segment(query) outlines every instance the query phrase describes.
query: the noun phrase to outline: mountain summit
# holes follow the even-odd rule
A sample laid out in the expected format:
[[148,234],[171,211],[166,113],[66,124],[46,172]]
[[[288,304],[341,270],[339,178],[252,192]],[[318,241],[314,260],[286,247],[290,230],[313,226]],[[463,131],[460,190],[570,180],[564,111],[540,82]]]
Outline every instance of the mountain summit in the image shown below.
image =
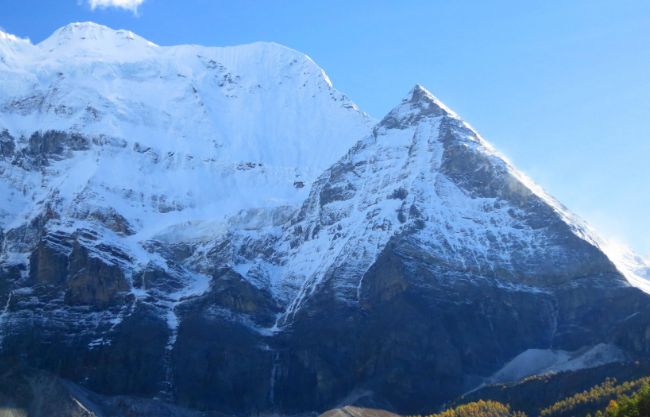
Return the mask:
[[422,86],[418,84],[412,89],[402,101],[400,105],[393,109],[381,122],[381,126],[390,127],[402,126],[406,127],[411,124],[416,123],[423,118],[429,116],[434,116],[451,115],[454,113]]
[[[89,23],[66,25],[38,46],[3,34],[0,43],[0,147],[0,302],[1,362],[34,372],[51,372],[104,396],[126,396],[122,404],[142,404],[132,397],[162,400],[193,409],[224,414],[282,413],[293,414],[320,411],[344,403],[382,406],[401,413],[424,413],[477,387],[555,369],[586,372],[650,355],[650,298],[644,291],[643,264],[617,255],[587,226],[522,174],[464,121],[419,84],[377,124],[332,85],[326,74],[308,56],[271,42],[221,48],[194,46],[158,46],[131,33]],[[527,358],[572,358],[537,368]]]
[[158,46],[127,30],[114,30],[108,27],[91,22],[83,22],[66,25],[58,30],[36,47],[50,58],[59,59],[106,59],[119,61],[126,60],[138,61],[147,56],[155,56]]

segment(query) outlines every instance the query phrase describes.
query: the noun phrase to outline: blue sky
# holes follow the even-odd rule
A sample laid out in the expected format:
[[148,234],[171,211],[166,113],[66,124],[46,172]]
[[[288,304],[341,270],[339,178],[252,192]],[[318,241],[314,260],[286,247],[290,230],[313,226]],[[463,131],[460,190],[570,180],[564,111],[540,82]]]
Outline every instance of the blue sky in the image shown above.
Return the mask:
[[[8,32],[40,42],[58,27],[71,22],[91,20],[117,28],[127,28],[159,44],[198,43],[208,45],[228,45],[263,40],[275,41],[307,53],[326,70],[336,87],[346,93],[371,115],[379,118],[397,103],[416,82],[424,85],[468,121],[527,174],[606,235],[628,243],[640,253],[650,256],[650,47],[650,2],[646,0],[588,0],[528,2],[517,0],[432,0],[424,1],[340,0],[324,1],[236,0],[0,0],[0,26]],[[110,1],[133,5],[130,9],[96,7]]]

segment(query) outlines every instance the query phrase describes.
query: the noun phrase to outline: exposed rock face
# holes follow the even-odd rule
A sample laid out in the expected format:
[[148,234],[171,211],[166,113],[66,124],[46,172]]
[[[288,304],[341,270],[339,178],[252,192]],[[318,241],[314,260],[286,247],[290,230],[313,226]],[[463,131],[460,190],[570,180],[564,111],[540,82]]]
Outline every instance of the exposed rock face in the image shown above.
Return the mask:
[[68,273],[68,257],[64,254],[57,251],[45,242],[42,242],[31,255],[30,262],[30,278],[33,283],[39,285],[53,285],[62,284],[66,280]]
[[60,287],[65,290],[65,302],[70,305],[85,305],[100,309],[106,307],[112,303],[125,301],[118,297],[131,289],[126,279],[123,272],[118,265],[106,263],[99,258],[91,255],[86,248],[74,240],[69,247],[61,246],[70,243],[65,241],[55,241],[56,237],[49,236],[44,240],[40,242],[30,259],[30,281],[38,286]]
[[279,308],[268,292],[259,290],[233,271],[224,271],[213,278],[210,290],[202,296],[179,307],[181,322],[173,355],[175,393],[179,402],[200,409],[217,409],[227,413],[237,413],[254,414],[269,409],[273,399],[269,397],[273,362],[273,355],[266,336],[255,330],[272,326]]
[[27,147],[23,150],[22,155],[32,160],[35,165],[47,165],[51,159],[61,159],[66,156],[70,156],[70,151],[80,151],[89,149],[89,140],[84,136],[79,134],[56,131],[47,131],[43,133],[37,132],[31,135],[28,140]]
[[[368,118],[332,87],[323,72],[308,58],[276,45],[265,44],[224,50],[194,47],[161,48],[130,33],[82,23],[62,29],[42,45],[22,45],[28,52],[6,75],[16,83],[12,91],[0,91],[0,225],[0,359],[51,372],[104,395],[158,398],[210,414],[318,413],[347,402],[410,414],[426,412],[491,379],[504,365],[528,349],[577,351],[601,344],[613,345],[631,359],[650,355],[650,298],[629,283],[624,271],[587,227],[517,171],[472,129],[422,87],[416,86],[396,108],[370,130]],[[43,78],[36,87],[19,77],[33,68],[35,57],[43,59]],[[75,89],[90,62],[100,78],[86,90]],[[101,39],[114,55],[101,57],[81,39]],[[50,121],[48,128],[35,131],[29,123],[35,114]],[[103,93],[116,90],[133,99],[127,102]],[[324,142],[346,154],[341,156],[322,149]],[[80,65],[67,72],[63,61]],[[80,96],[60,95],[60,91],[76,91]]]
[[8,131],[4,130],[4,131],[0,132],[0,157],[4,158],[8,158],[12,156],[16,147],[14,138],[10,135]]
[[72,305],[92,305],[98,307],[104,307],[115,301],[119,293],[128,291],[130,288],[121,270],[116,265],[108,265],[96,258],[89,257],[83,248],[79,246],[75,246],[71,255],[71,271],[67,285],[68,289],[66,293],[66,302]]
[[[332,290],[323,290],[301,309],[292,325],[293,333],[299,335],[287,343],[295,351],[289,368],[305,379],[310,378],[318,382],[312,390],[301,390],[301,396],[312,395],[310,403],[331,394],[323,404],[333,404],[342,391],[362,388],[374,393],[374,398],[390,402],[391,409],[406,413],[424,412],[472,388],[481,381],[481,377],[490,375],[511,358],[529,347],[573,349],[603,341],[614,342],[620,321],[642,308],[647,302],[645,295],[632,288],[609,290],[562,289],[542,294],[508,289],[486,279],[450,283],[443,267],[433,272],[427,269],[436,266],[424,264],[415,267],[398,246],[394,246],[385,252],[365,276],[362,291],[362,308],[358,310],[337,301]],[[601,318],[598,326],[593,326],[593,316]],[[298,375],[290,375],[287,382],[299,379]],[[605,311],[617,311],[611,319]],[[589,293],[588,301],[582,298],[585,291]],[[286,400],[290,403],[296,401],[290,395]]]

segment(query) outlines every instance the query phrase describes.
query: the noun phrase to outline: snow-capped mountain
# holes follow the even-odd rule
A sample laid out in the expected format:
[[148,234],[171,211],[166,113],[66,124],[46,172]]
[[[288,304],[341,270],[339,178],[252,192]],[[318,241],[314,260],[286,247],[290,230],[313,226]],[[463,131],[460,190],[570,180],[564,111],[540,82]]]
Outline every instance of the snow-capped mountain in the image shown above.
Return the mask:
[[[594,367],[650,354],[650,306],[645,262],[613,247],[515,168],[462,119],[419,85],[377,124],[333,87],[323,70],[303,54],[269,42],[222,48],[156,45],[132,33],[84,22],[63,27],[38,45],[0,32],[0,302],[1,360],[24,363],[63,376],[100,393],[159,398],[191,408],[235,414],[318,411],[347,401],[377,404],[405,413],[423,412],[500,376]],[[547,357],[549,366],[528,366],[531,357]]]
[[[273,257],[282,261],[270,268],[269,277],[280,276],[285,284],[288,278],[301,283],[288,308],[287,314],[291,314],[309,294],[314,292],[321,281],[331,275],[340,298],[350,301],[359,301],[362,275],[368,270],[391,239],[409,234],[414,246],[426,252],[429,258],[444,260],[448,267],[466,273],[490,274],[504,281],[503,285],[541,291],[551,283],[539,279],[540,275],[570,275],[595,263],[595,251],[602,241],[584,224],[512,166],[470,127],[421,86],[417,86],[373,130],[372,134],[359,142],[340,160],[318,178],[308,198],[284,231]],[[255,276],[268,264],[263,260],[254,266]],[[245,275],[250,265],[244,264],[236,268]],[[600,253],[603,263],[610,262]]]
[[4,170],[3,194],[9,197],[1,208],[2,229],[10,229],[38,214],[41,204],[56,202],[57,210],[67,212],[66,220],[82,220],[109,207],[124,217],[133,244],[156,235],[179,231],[177,225],[185,223],[202,224],[194,229],[200,234],[217,232],[227,218],[244,209],[298,205],[305,198],[310,182],[369,130],[371,120],[343,95],[334,89],[324,72],[307,56],[276,44],[262,43],[226,48],[208,48],[196,46],[160,47],[128,31],[117,31],[88,22],[65,26],[37,45],[4,34],[0,39],[3,63],[0,119],[6,143],[18,154],[31,151],[37,145],[29,141],[34,133],[53,131],[82,135],[81,143],[67,144],[64,138],[51,138],[42,161],[22,161],[23,171]]

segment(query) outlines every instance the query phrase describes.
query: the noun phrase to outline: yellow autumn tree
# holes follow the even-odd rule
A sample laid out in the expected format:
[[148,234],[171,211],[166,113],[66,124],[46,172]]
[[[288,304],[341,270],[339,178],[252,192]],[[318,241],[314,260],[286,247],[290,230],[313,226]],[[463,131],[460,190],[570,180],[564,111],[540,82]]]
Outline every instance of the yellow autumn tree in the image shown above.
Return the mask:
[[480,400],[480,401],[469,403],[442,412],[437,414],[433,414],[425,417],[526,417],[525,413],[511,410],[510,406],[494,401],[488,401]]

